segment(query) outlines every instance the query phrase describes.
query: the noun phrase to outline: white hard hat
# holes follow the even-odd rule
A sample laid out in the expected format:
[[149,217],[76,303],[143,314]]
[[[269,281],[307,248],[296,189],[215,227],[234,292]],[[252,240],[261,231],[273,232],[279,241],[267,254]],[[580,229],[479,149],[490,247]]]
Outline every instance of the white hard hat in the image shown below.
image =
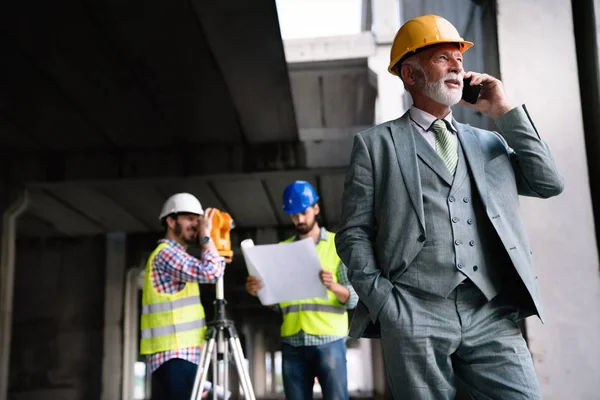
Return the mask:
[[164,204],[161,212],[159,218],[161,220],[165,217],[171,214],[178,213],[188,213],[202,215],[205,213],[198,199],[194,196],[188,193],[177,193],[168,198]]

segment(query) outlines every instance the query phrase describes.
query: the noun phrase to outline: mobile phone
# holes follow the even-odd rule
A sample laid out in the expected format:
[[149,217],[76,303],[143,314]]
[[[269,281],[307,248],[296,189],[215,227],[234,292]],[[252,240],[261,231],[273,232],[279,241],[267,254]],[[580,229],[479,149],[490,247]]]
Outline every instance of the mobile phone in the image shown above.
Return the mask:
[[471,77],[463,79],[463,88],[462,99],[474,105],[477,101],[480,93],[481,87],[480,85],[470,86]]

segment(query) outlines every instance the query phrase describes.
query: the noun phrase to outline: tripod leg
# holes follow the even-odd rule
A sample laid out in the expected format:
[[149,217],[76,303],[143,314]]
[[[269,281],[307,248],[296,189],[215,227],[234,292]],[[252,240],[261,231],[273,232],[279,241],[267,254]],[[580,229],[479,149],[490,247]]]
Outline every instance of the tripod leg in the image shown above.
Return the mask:
[[191,399],[194,400],[199,397],[197,395],[201,382],[201,377],[203,368],[202,367],[204,363],[204,360],[206,356],[208,347],[205,343],[202,349],[199,362],[198,363],[197,371],[195,376],[193,388],[191,396]]
[[201,357],[198,367],[198,370],[196,376],[192,393],[191,400],[197,400],[201,399],[201,395],[203,390],[204,384],[206,380],[211,359],[211,355],[213,352],[215,342],[214,335],[206,342],[205,342],[202,350]]
[[213,369],[212,373],[213,377],[213,400],[218,400],[217,389],[219,378],[219,369],[218,358],[219,344],[221,339],[222,331],[219,329],[215,329],[216,335],[216,344],[217,348],[215,350],[212,354],[212,361]]
[[223,386],[224,398],[226,398],[228,390],[229,382],[229,346],[225,337],[225,331],[224,331],[221,338],[223,342]]
[[255,400],[255,397],[250,377],[244,363],[244,358],[241,343],[238,337],[229,337],[229,341],[232,351],[236,365],[238,374],[242,388],[244,392],[244,398],[251,400]]

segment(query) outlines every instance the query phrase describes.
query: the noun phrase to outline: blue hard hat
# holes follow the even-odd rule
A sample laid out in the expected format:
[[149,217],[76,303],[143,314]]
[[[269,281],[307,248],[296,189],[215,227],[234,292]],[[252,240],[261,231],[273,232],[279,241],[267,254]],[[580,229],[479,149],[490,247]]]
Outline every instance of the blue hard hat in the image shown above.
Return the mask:
[[287,214],[297,214],[302,212],[316,203],[319,199],[319,197],[312,185],[305,181],[296,181],[286,186],[283,193],[283,211]]

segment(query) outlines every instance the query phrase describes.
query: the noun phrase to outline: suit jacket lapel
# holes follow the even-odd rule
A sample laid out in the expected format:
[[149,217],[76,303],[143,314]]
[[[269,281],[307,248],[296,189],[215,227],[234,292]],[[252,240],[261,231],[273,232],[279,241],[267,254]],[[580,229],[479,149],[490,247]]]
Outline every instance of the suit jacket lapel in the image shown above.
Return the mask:
[[447,184],[451,186],[453,182],[453,177],[448,169],[442,160],[433,148],[422,135],[411,125],[416,147],[416,150],[419,157],[426,164],[444,180]]
[[417,161],[416,149],[408,112],[406,112],[402,117],[393,122],[390,126],[390,133],[395,149],[399,165],[409,197],[418,217],[423,229],[425,229],[424,213],[423,206],[422,191]]
[[474,180],[482,201],[484,208],[487,208],[486,193],[485,173],[484,169],[483,154],[478,141],[469,125],[456,123],[458,131],[458,137],[461,143],[464,154],[470,168]]

